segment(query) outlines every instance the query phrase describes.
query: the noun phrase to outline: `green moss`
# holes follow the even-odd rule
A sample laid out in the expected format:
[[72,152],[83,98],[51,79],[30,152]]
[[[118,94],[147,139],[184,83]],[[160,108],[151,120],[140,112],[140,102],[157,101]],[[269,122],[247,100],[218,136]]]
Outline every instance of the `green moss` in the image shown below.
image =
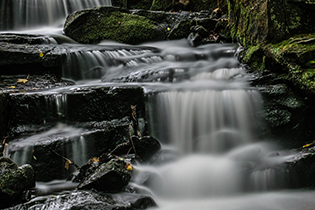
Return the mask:
[[315,55],[315,34],[300,34],[292,37],[279,43],[266,45],[264,48],[265,53],[270,57],[280,66],[285,70],[287,70],[287,78],[301,89],[312,92],[315,92],[315,84],[314,86],[315,78],[315,72],[314,65],[315,61],[313,60]]
[[148,41],[154,41],[163,39],[163,35],[154,22],[142,16],[134,15],[126,13],[110,8],[102,8],[98,10],[93,10],[89,11],[78,17],[73,21],[72,26],[70,24],[71,29],[66,28],[64,32],[77,41],[81,43],[96,43],[102,40],[113,40],[119,42],[131,44],[137,44]]
[[190,29],[192,25],[195,25],[195,22],[193,21],[187,20],[183,20],[174,27],[174,28],[170,33],[168,37],[168,39],[172,40],[177,39],[186,38],[188,37],[190,33]]
[[173,2],[175,1],[169,0],[153,0],[152,5],[150,9],[151,10],[156,10],[167,11],[173,8]]

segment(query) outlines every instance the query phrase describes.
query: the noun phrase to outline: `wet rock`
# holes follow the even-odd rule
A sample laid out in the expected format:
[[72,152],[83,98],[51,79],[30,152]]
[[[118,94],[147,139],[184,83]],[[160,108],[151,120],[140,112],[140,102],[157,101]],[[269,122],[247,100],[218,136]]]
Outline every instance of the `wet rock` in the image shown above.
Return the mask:
[[158,24],[142,16],[128,14],[128,11],[122,9],[111,7],[99,7],[101,8],[85,9],[87,10],[78,11],[68,16],[65,24],[64,29],[66,35],[81,43],[97,43],[103,40],[107,39],[130,44],[136,44],[151,41],[163,40],[165,35],[159,28]]
[[101,129],[93,128],[91,124],[88,131],[82,128],[60,125],[48,131],[40,133],[38,135],[17,139],[10,143],[9,151],[12,158],[18,162],[26,162],[31,164],[34,169],[37,181],[50,181],[56,179],[65,179],[73,172],[78,170],[71,164],[66,167],[66,158],[80,166],[86,163],[87,160],[91,157],[97,157],[112,150],[118,145],[124,142],[127,142],[129,138],[129,123],[128,119],[124,119],[124,120],[105,123],[98,123],[103,126]]
[[10,159],[5,157],[1,157],[0,160],[0,200],[1,198],[0,208],[3,208],[25,201],[25,197],[23,195],[27,190],[33,188],[35,185],[35,180],[33,168],[29,165],[24,165],[19,167]]
[[157,206],[154,200],[150,197],[141,195],[133,194],[115,194],[113,195],[98,193],[90,191],[82,191],[78,191],[66,192],[60,193],[62,194],[35,198],[28,202],[8,209],[13,210],[23,210],[39,208],[45,210],[52,209],[59,208],[57,209],[72,210],[80,209],[87,210],[97,210],[101,209],[116,210],[132,210],[145,209]]
[[195,33],[191,33],[188,38],[188,40],[191,46],[195,47],[200,45],[202,42],[202,37],[198,34],[200,33],[193,34]]
[[181,21],[171,30],[169,36],[168,34],[168,39],[172,40],[177,39],[183,38],[184,37],[188,37],[188,36],[190,33],[191,32],[190,29],[192,26],[193,22],[190,20],[185,20]]
[[[212,13],[208,11],[194,12],[194,13],[185,11],[177,12],[176,13],[160,11],[136,10],[130,10],[112,7],[101,7],[101,8],[78,11],[69,16],[65,24],[65,31],[68,36],[82,43],[96,43],[104,39],[109,39],[124,43],[135,44],[149,41],[171,39],[169,40],[187,38],[191,32],[196,31],[190,28],[193,27],[204,27],[206,31],[215,30],[215,27],[219,19],[219,9]],[[146,22],[141,25],[141,30],[137,29],[137,25],[133,24],[132,29],[124,29],[128,28],[130,23],[136,21],[140,28],[138,19]],[[84,32],[84,27],[89,27],[94,24],[93,31]],[[109,32],[105,27],[116,28],[116,30]],[[203,32],[200,36],[205,37],[207,36]],[[102,26],[102,22],[106,23],[106,27]],[[151,26],[150,33],[146,32]],[[137,33],[136,33],[132,30],[137,30]]]
[[[150,159],[154,154],[160,150],[161,146],[158,140],[151,136],[145,136],[140,138],[136,136],[133,136],[132,139],[137,155],[142,161],[146,161]],[[130,153],[134,154],[135,150],[134,152],[133,149],[132,144],[129,140],[128,143],[120,147],[113,152],[115,154],[127,154],[130,149],[131,149]]]
[[243,45],[256,45],[268,41],[277,42],[286,39],[295,34],[300,34],[312,32],[314,31],[314,22],[310,20],[314,19],[314,11],[302,8],[297,4],[287,1],[270,1],[266,0],[262,1],[258,0],[252,1],[244,1],[228,0],[230,13],[229,26],[231,30],[231,36],[240,40]]
[[124,161],[117,159],[113,159],[109,161],[109,162],[101,164],[90,176],[84,178],[84,180],[78,185],[78,189],[93,189],[104,192],[119,192],[123,191],[124,187],[126,187],[129,182],[131,178],[131,174],[129,172],[126,168],[126,164]]
[[70,90],[66,93],[46,94],[42,92],[32,93],[34,94],[14,93],[10,93],[11,109],[11,118],[10,122],[12,127],[12,136],[26,131],[22,127],[27,125],[29,127],[33,125],[53,125],[58,122],[66,122],[69,124],[76,122],[82,122],[103,121],[123,118],[131,115],[131,105],[137,105],[137,117],[144,117],[144,96],[143,89],[138,87],[89,87],[85,88],[79,88]]
[[261,44],[249,47],[245,51],[240,53],[240,58],[242,62],[246,63],[249,70],[254,73],[253,78],[251,81],[254,86],[258,87],[262,94],[264,99],[265,113],[264,117],[271,128],[271,132],[272,138],[282,139],[284,144],[290,140],[289,144],[295,147],[306,142],[313,140],[314,133],[312,128],[308,126],[314,122],[314,110],[313,103],[315,98],[314,95],[315,91],[313,70],[311,65],[313,58],[309,57],[313,55],[314,47],[313,39],[315,34],[309,34],[307,35],[297,35],[293,38],[288,39],[278,43]]
[[[0,137],[3,137],[7,135],[9,124],[9,105],[8,94],[2,93],[0,93],[0,117],[1,115],[0,122]],[[1,149],[0,151],[2,151]]]
[[302,188],[315,187],[315,183],[314,179],[315,173],[315,163],[314,165],[315,157],[315,150],[314,143],[313,143],[306,145],[299,149],[295,150],[295,154],[291,156],[291,158],[284,163],[284,168],[283,170],[286,175],[288,178],[287,182],[289,183],[289,187],[292,188]]
[[0,34],[0,41],[1,45],[0,49],[0,58],[1,74],[12,74],[14,69],[14,74],[27,73],[25,74],[38,73],[43,73],[48,71],[60,76],[61,72],[62,56],[64,55],[65,51],[63,47],[56,45],[57,43],[52,37],[31,35],[13,34]]

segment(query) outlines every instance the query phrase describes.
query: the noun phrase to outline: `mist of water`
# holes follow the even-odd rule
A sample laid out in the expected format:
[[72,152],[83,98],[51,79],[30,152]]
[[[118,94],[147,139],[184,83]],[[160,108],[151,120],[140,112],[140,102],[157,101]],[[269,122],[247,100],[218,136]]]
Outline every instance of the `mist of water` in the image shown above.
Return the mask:
[[[291,210],[311,208],[314,204],[314,191],[282,191],[286,186],[283,176],[277,169],[288,157],[284,155],[271,155],[278,149],[270,145],[261,143],[256,137],[262,101],[259,91],[248,85],[246,72],[234,56],[240,46],[233,44],[211,44],[195,48],[189,46],[187,40],[182,40],[151,43],[135,46],[105,41],[97,45],[80,45],[63,36],[61,30],[62,23],[67,14],[76,10],[101,5],[110,5],[110,1],[104,0],[41,0],[2,0],[0,4],[0,19],[9,21],[1,21],[0,30],[22,30],[21,33],[44,34],[53,34],[55,41],[49,44],[61,44],[68,53],[62,67],[64,78],[75,80],[77,85],[44,91],[47,105],[62,118],[66,117],[67,93],[74,89],[90,86],[142,86],[147,96],[147,112],[151,135],[157,137],[163,144],[162,154],[150,165],[139,164],[135,167],[132,185],[142,193],[153,196],[161,210],[183,210],[188,209],[209,210],[237,210]],[[68,152],[76,163],[86,161],[87,144],[80,128],[60,124],[51,130],[11,142],[8,153],[18,164],[27,163],[34,145],[47,140],[52,136],[61,134],[72,142]],[[51,188],[40,185],[44,194]],[[44,28],[35,29],[42,26],[51,27],[46,33]]]

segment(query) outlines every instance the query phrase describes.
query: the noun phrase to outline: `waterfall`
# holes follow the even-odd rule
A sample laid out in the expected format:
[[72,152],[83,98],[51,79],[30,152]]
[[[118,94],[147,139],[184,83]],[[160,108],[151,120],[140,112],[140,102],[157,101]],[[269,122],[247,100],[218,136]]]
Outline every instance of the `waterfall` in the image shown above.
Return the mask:
[[0,20],[5,20],[0,22],[0,30],[19,30],[33,28],[41,26],[56,26],[61,27],[67,15],[75,11],[93,7],[97,7],[103,5],[108,6],[112,5],[110,0],[1,0],[0,7]]
[[214,90],[203,90],[205,91],[169,92],[156,94],[156,100],[159,107],[158,120],[162,122],[165,127],[165,132],[169,134],[167,141],[169,141],[184,152],[190,152],[197,151],[210,152],[214,153],[224,151],[239,145],[251,142],[253,138],[252,131],[255,123],[255,117],[253,116],[258,105],[254,103],[260,98],[258,91],[248,90],[224,90],[220,91]]

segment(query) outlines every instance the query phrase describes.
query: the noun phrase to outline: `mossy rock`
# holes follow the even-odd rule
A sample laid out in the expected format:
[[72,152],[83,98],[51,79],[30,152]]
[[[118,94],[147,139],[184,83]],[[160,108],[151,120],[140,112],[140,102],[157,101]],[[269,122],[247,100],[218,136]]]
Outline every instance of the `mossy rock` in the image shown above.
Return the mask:
[[22,193],[26,190],[34,187],[35,185],[34,170],[29,164],[18,167],[10,158],[2,157],[0,159],[0,195],[1,199],[0,206],[1,209],[20,202],[23,200]]
[[174,4],[172,3],[175,1],[169,0],[153,0],[150,10],[158,10],[167,11],[172,9]]
[[287,79],[297,86],[299,89],[304,90],[305,93],[315,93],[315,69],[313,63],[314,63],[315,51],[315,33],[311,34],[303,34],[292,37],[279,43],[266,45],[263,49],[266,55],[271,59],[272,63],[268,62],[266,64],[268,68],[273,68],[274,64],[281,67],[287,74],[286,75]]
[[176,39],[180,39],[186,37],[188,37],[191,32],[190,27],[191,29],[191,26],[195,25],[193,21],[191,20],[182,20],[171,30],[169,36],[168,34],[168,39],[172,40]]
[[254,1],[227,0],[228,4],[230,33],[232,37],[238,40],[243,44],[248,46],[251,45],[255,45],[268,42],[273,42],[275,43],[286,39],[295,34],[302,33],[315,32],[315,25],[314,21],[315,15],[313,10],[306,9],[299,4],[286,1],[252,0]]
[[163,40],[165,36],[164,31],[158,27],[158,24],[142,16],[129,14],[127,10],[111,7],[101,7],[78,11],[72,14],[67,18],[64,29],[66,35],[81,43],[87,44],[92,43],[97,43],[103,40],[111,40],[123,43],[132,44],[139,44],[145,42]]

